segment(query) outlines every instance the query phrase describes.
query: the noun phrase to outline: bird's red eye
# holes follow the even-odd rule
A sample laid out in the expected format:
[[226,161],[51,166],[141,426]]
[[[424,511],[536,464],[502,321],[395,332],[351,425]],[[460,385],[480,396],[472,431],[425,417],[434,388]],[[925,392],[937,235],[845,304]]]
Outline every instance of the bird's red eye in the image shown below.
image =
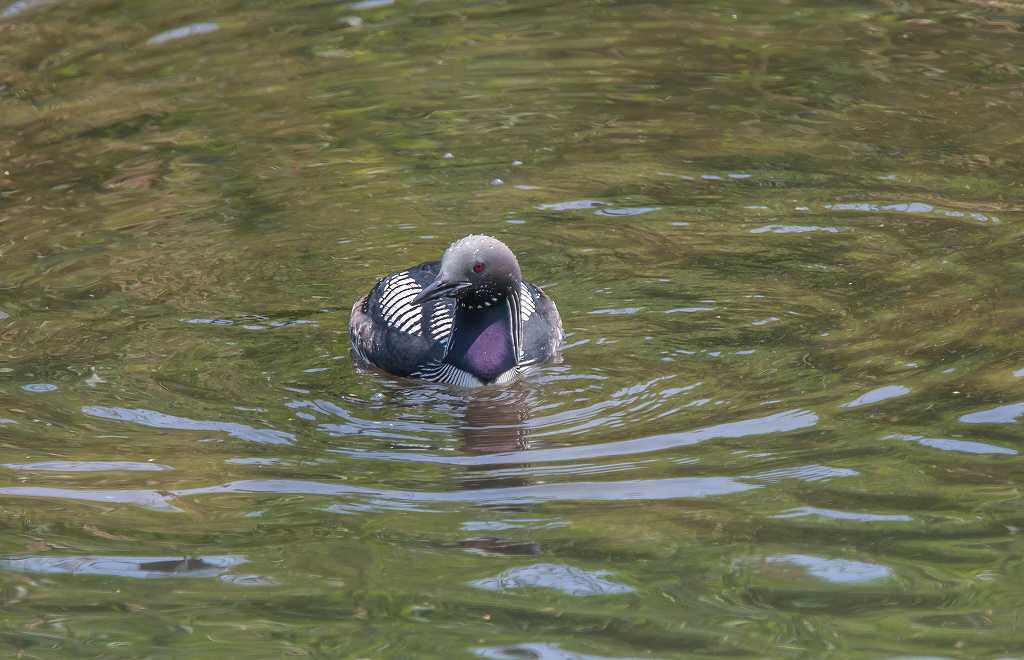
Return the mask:
[[478,274],[483,272],[485,270],[485,266],[484,264],[480,262],[476,262],[473,267],[473,271]]

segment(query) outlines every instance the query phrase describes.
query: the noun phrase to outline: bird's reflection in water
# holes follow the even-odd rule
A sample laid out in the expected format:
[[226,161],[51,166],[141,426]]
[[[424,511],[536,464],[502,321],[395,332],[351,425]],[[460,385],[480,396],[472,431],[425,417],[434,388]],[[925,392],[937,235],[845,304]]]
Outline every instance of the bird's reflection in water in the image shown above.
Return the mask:
[[[521,383],[511,387],[497,390],[488,388],[468,393],[460,430],[463,450],[468,454],[485,454],[523,451],[529,449],[529,429],[527,425],[532,399],[529,388]],[[460,481],[461,488],[480,489],[523,486],[530,484],[530,479],[522,473],[526,465],[506,465],[499,469],[494,466],[467,466],[467,472]],[[522,556],[540,555],[541,547],[536,541],[501,538],[494,536],[476,536],[459,541],[460,548],[483,553]],[[527,511],[525,505],[489,505],[490,510],[514,513]]]
[[196,574],[210,572],[217,572],[222,568],[208,562],[202,557],[186,557],[179,559],[144,561],[137,563],[137,570],[141,572],[155,572],[173,574]]
[[528,429],[526,423],[529,416],[531,400],[529,388],[521,384],[517,384],[509,388],[498,390],[482,390],[469,392],[460,429],[463,441],[463,448],[467,453],[482,454],[521,451],[528,448]]

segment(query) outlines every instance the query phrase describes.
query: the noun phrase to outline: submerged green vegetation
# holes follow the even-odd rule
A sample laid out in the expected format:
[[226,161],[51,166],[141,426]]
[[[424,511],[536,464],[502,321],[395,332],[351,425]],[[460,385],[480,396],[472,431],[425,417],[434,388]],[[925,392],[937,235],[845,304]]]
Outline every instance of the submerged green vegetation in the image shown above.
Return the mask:
[[[0,656],[29,658],[510,657],[990,657],[1022,655],[1024,449],[1024,119],[1024,5],[1018,2],[487,2],[218,2],[20,0],[0,8]],[[516,387],[467,392],[399,381],[353,368],[345,332],[349,307],[380,275],[439,255],[449,242],[470,232],[496,235],[516,250],[526,275],[555,298],[569,334],[564,357]]]

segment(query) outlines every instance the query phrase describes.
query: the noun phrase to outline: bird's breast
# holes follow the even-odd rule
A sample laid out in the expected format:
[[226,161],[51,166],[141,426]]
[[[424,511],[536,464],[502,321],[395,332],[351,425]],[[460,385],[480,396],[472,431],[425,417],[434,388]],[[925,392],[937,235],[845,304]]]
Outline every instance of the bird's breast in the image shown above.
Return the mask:
[[516,362],[507,312],[501,306],[492,313],[474,315],[456,319],[455,343],[448,355],[452,363],[469,372],[484,382],[491,382],[515,366]]

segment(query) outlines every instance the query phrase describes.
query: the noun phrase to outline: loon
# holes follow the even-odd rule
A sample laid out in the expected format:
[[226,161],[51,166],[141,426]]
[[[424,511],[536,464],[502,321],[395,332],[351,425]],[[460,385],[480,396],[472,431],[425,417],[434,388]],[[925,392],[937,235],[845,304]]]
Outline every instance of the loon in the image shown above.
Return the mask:
[[522,376],[526,368],[557,357],[564,336],[560,316],[552,300],[538,287],[524,280],[516,257],[504,243],[490,236],[469,235],[451,244],[439,261],[427,262],[386,276],[378,281],[369,294],[354,302],[348,331],[356,359],[393,374],[464,387],[510,383]]

